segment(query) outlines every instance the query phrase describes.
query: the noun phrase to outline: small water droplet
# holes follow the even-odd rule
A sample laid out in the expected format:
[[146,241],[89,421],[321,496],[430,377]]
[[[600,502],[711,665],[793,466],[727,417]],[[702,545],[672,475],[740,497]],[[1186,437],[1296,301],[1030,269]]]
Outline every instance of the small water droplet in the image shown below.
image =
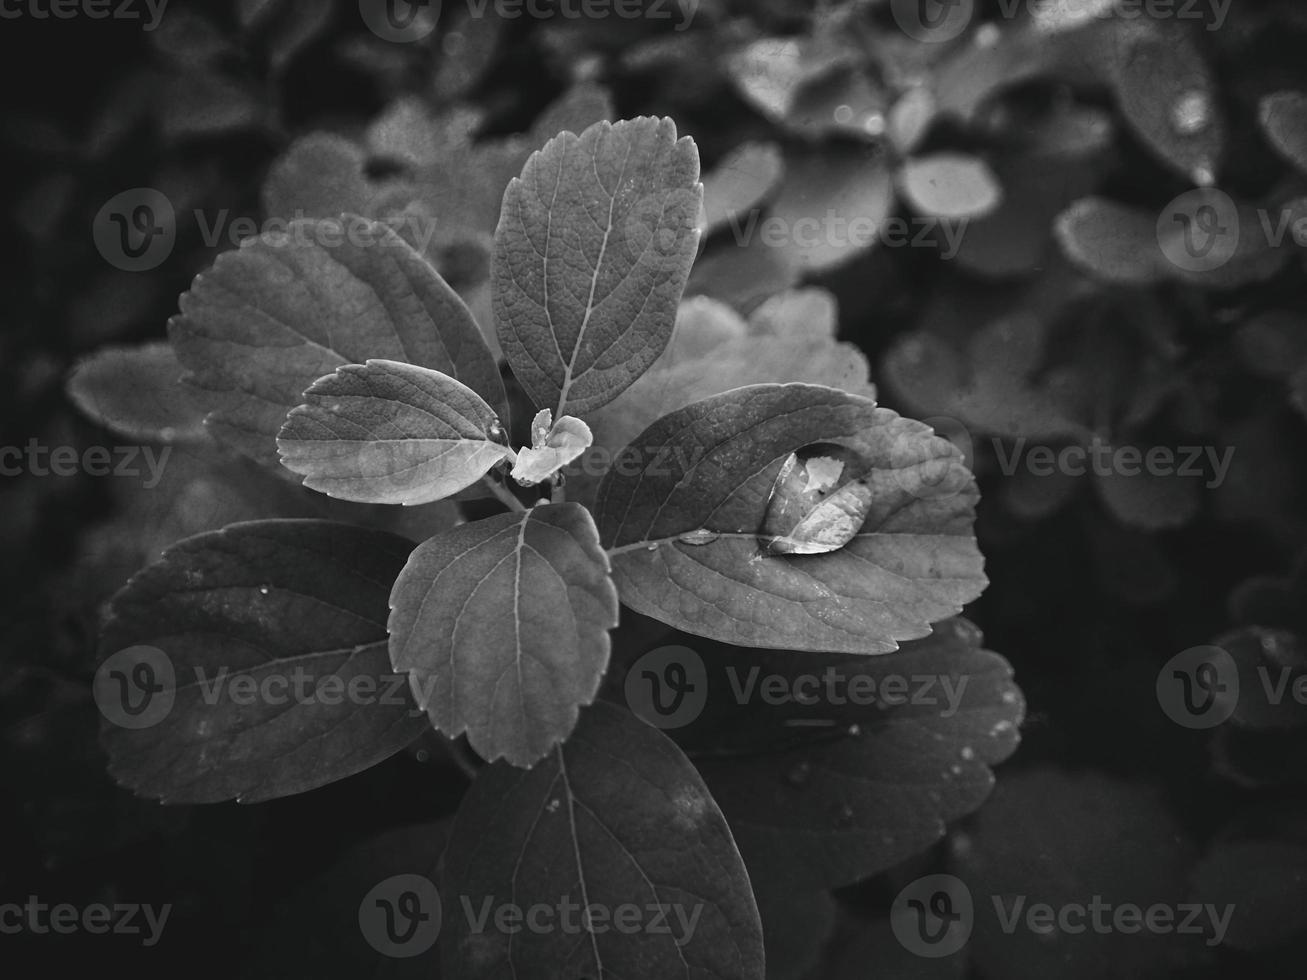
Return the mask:
[[853,808],[847,804],[843,804],[837,810],[834,816],[834,821],[837,827],[845,828],[853,825],[855,814]]
[[850,105],[842,104],[834,108],[833,115],[835,122],[842,125],[846,125],[850,123],[854,116],[854,111]]
[[863,121],[863,128],[869,135],[876,136],[882,135],[886,129],[886,119],[881,113],[872,113]]
[[160,438],[165,443],[170,443],[174,441],[176,437],[176,430],[170,426],[165,426],[160,431]]
[[855,737],[860,735],[862,731],[860,725],[855,723],[848,726],[845,733],[849,736]]
[[970,761],[974,759],[976,754],[973,748],[968,745],[961,750],[960,755],[963,760]]
[[646,546],[646,550],[650,552],[656,551],[658,546],[653,543],[651,543]]
[[976,30],[974,37],[976,46],[980,48],[988,48],[997,44],[1001,37],[1001,32],[997,25],[990,23],[986,23]]
[[811,773],[811,767],[809,763],[805,762],[799,762],[789,770],[786,776],[787,781],[792,785],[797,787],[805,785],[809,780]]
[[1002,693],[1001,700],[1006,704],[1015,704],[1018,699],[1016,693],[1010,690],[1009,690]]
[[557,812],[560,806],[560,800],[556,798],[550,800],[546,806],[546,810],[551,814]]
[[265,585],[260,585],[259,590],[260,594],[265,596],[269,594],[270,590],[269,586]]
[[960,764],[955,764],[950,766],[950,770],[951,774],[956,776],[962,774],[963,769]]
[[687,532],[678,536],[678,541],[685,544],[698,546],[712,543],[718,539],[719,534],[707,529],[702,528]]
[[1185,136],[1195,135],[1208,127],[1212,120],[1212,102],[1205,92],[1194,90],[1185,93],[1173,104],[1171,112],[1171,123],[1176,132]]

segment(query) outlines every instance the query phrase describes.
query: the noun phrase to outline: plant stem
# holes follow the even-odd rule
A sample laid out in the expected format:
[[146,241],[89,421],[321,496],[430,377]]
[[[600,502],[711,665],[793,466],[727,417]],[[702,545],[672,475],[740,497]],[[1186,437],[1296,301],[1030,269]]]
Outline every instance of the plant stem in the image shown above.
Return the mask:
[[488,476],[484,476],[482,480],[490,489],[496,498],[512,511],[523,512],[527,509],[505,486],[497,482]]

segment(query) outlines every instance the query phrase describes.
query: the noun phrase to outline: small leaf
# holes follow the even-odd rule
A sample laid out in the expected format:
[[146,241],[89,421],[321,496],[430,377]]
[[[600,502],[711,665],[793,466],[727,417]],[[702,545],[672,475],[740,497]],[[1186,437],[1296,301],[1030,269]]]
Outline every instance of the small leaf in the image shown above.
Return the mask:
[[516,766],[531,766],[573,730],[579,706],[592,702],[608,662],[610,642],[607,631],[617,625],[617,595],[589,512],[575,503],[539,506],[523,513],[507,513],[454,528],[428,540],[414,551],[391,592],[390,645],[394,669],[408,672],[419,702],[438,729],[451,738],[466,731],[472,747],[490,761],[503,757]]
[[846,65],[857,56],[850,48],[833,44],[823,39],[800,38],[762,38],[732,54],[727,61],[727,70],[741,94],[766,115],[778,121],[784,121],[796,107],[803,88]]
[[[601,539],[612,557],[615,581],[626,606],[686,631],[742,646],[870,653],[895,651],[900,640],[926,635],[931,622],[956,613],[987,584],[971,528],[976,490],[956,448],[921,424],[903,418],[866,398],[814,385],[752,385],[699,401],[657,421],[622,452],[599,486],[595,508]],[[846,546],[826,555],[766,556],[761,542],[768,499],[784,461],[803,446],[836,441],[866,461],[872,503],[861,529]]]
[[912,158],[905,163],[899,173],[899,184],[908,202],[924,216],[955,219],[980,218],[994,211],[1002,203],[1003,195],[996,177],[987,164],[980,159],[960,154],[941,153],[932,156]]
[[533,486],[547,479],[580,456],[593,442],[592,433],[584,421],[571,416],[564,416],[551,424],[551,413],[548,408],[538,413],[532,427],[533,446],[519,451],[510,474],[515,481],[524,486]]
[[[1157,22],[1123,33],[1118,58],[1112,76],[1121,113],[1151,151],[1182,175],[1201,185],[1212,184],[1225,147],[1226,126],[1220,109],[1212,72],[1191,33],[1178,21]],[[1165,22],[1167,29],[1156,26]]]
[[304,477],[304,485],[331,496],[364,503],[423,504],[449,497],[479,480],[497,463],[512,453],[500,440],[503,432],[494,411],[476,392],[441,372],[398,362],[373,359],[362,365],[346,365],[318,380],[304,394],[305,403],[290,411],[276,441],[283,465]]
[[552,407],[558,414],[585,414],[612,400],[646,370],[665,348],[699,239],[697,223],[702,198],[697,150],[689,138],[678,139],[672,120],[646,118],[592,125],[580,137],[565,131],[534,154],[505,191],[493,258],[494,314],[503,350],[520,383],[539,407]]
[[1281,155],[1303,173],[1307,173],[1307,93],[1292,91],[1284,91],[1265,96],[1260,103],[1260,121],[1270,143]]
[[703,180],[704,234],[711,234],[729,224],[737,224],[742,216],[764,203],[774,192],[783,178],[784,164],[777,144],[749,142],[741,145],[726,156]]
[[100,645],[102,662],[95,681],[96,699],[106,719],[101,729],[115,779],[141,794],[170,802],[259,801],[306,791],[364,770],[391,756],[429,726],[390,667],[386,653],[386,593],[413,546],[396,535],[322,521],[279,520],[243,523],[185,540],[135,577],[113,598]]
[[[695,769],[668,738],[617,707],[601,701],[584,711],[573,737],[529,772],[497,764],[481,772],[461,804],[445,855],[441,892],[465,904],[449,917],[441,944],[445,974],[475,980],[514,976],[655,978],[689,976],[730,980],[764,980],[761,926],[749,879],[722,814]],[[514,931],[474,928],[475,915],[486,909],[493,918],[509,902],[514,909],[544,909],[555,928]],[[577,906],[594,910],[593,930]],[[562,917],[570,907],[572,928],[564,928]]]
[[176,441],[203,441],[206,437],[203,426],[204,411],[200,394],[179,384],[183,368],[167,343],[151,343],[135,347],[108,347],[80,361],[69,378],[67,386],[70,397],[80,410],[93,420],[125,438],[170,443]]
[[499,370],[466,306],[433,268],[394,231],[381,223],[347,214],[340,219],[292,221],[285,233],[268,233],[218,257],[210,270],[198,276],[180,302],[181,312],[168,325],[174,349],[194,385],[212,393],[218,407],[205,420],[218,440],[268,465],[278,465],[275,440],[288,410],[299,405],[308,386],[343,365],[381,357],[447,373],[475,391],[503,418],[506,402]]

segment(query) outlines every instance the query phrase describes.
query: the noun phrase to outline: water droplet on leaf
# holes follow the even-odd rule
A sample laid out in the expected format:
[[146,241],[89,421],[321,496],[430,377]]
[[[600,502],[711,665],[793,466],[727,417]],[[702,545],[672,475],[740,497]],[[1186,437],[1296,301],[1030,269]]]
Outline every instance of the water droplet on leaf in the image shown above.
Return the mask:
[[678,536],[678,541],[685,544],[698,546],[712,543],[718,539],[719,533],[706,529],[701,528],[692,531],[686,532]]

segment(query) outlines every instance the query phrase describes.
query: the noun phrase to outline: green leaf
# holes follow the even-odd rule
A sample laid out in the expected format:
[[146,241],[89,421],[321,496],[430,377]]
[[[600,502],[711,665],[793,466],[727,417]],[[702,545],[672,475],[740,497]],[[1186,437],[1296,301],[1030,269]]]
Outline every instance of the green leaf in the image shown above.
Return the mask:
[[1212,72],[1187,25],[1173,20],[1131,24],[1122,30],[1117,57],[1111,76],[1122,115],[1152,152],[1179,173],[1200,185],[1212,184],[1225,148],[1226,131]]
[[[619,708],[601,701],[586,710],[570,740],[529,772],[497,764],[480,773],[460,807],[446,852],[442,886],[448,909],[441,945],[445,974],[471,980],[507,977],[710,977],[719,980],[762,980],[764,973],[761,927],[749,879],[722,814],[698,774],[671,740]],[[509,904],[518,909],[544,908],[552,928],[503,931],[494,919]],[[585,929],[579,908],[589,905],[594,913],[592,930]],[[491,916],[478,931],[476,918],[486,911]]]
[[827,385],[874,397],[866,357],[852,344],[836,341],[838,313],[834,297],[824,290],[813,288],[778,293],[756,308],[746,321],[726,305],[702,296],[682,302],[671,343],[651,369],[611,403],[598,411],[590,420],[597,448],[610,459],[657,419],[701,399],[749,384],[799,382]]
[[364,503],[421,504],[443,499],[475,483],[501,460],[513,454],[500,440],[504,434],[493,410],[474,390],[437,371],[394,361],[372,359],[363,364],[346,365],[317,381],[304,393],[305,403],[290,411],[276,441],[284,466],[305,478],[304,485],[331,496]]
[[1003,201],[1003,192],[994,173],[984,161],[964,154],[942,153],[934,155],[909,159],[902,167],[898,176],[899,185],[908,202],[920,213],[929,217],[960,219],[979,218],[993,212]]
[[765,202],[775,191],[783,178],[784,164],[779,147],[773,143],[747,142],[731,151],[704,179],[704,233],[710,234],[733,222],[738,222],[742,216]]
[[556,415],[585,414],[612,400],[647,369],[665,348],[673,328],[676,309],[699,243],[697,223],[702,198],[697,150],[690,138],[677,139],[673,121],[643,117],[611,124],[601,121],[578,136],[565,131],[534,154],[505,191],[492,264],[495,320],[505,355],[520,383],[538,406],[554,408]]
[[132,579],[113,599],[100,646],[102,660],[95,682],[96,700],[106,718],[101,731],[115,779],[139,793],[169,802],[259,801],[310,790],[366,769],[400,750],[429,727],[399,677],[391,672],[386,649],[386,595],[413,546],[392,534],[323,521],[278,520],[244,523],[187,539]]
[[390,600],[391,661],[397,671],[407,671],[419,701],[437,728],[451,738],[466,732],[473,748],[490,761],[503,757],[513,765],[530,766],[573,731],[579,706],[592,702],[608,663],[610,644],[607,630],[618,624],[617,597],[590,513],[578,504],[542,505],[522,513],[507,513],[457,527],[431,538],[414,551],[395,584]]
[[[938,624],[930,637],[912,641],[891,657],[831,656],[785,651],[740,651],[714,661],[707,680],[710,739],[687,746],[727,817],[753,877],[782,878],[794,889],[844,886],[891,868],[941,839],[947,824],[978,810],[995,784],[991,769],[1017,749],[1024,704],[1007,661],[982,647],[979,630],[962,618]],[[784,701],[762,692],[775,689],[804,694]],[[799,678],[830,678],[818,686],[801,686]]]
[[1271,144],[1283,157],[1303,173],[1307,173],[1307,94],[1295,91],[1282,91],[1265,96],[1260,103],[1259,116],[1263,130]]
[[[974,928],[968,942],[973,968],[979,975],[1027,980],[1053,975],[1070,980],[1098,980],[1107,971],[1115,975],[1139,977],[1168,975],[1188,958],[1198,973],[1206,972],[1193,959],[1211,954],[1200,931],[1209,921],[1205,914],[1183,931],[1175,928],[1183,919],[1178,910],[1168,930],[1092,928],[1086,913],[1084,930],[1028,928],[1026,913],[1044,903],[1055,909],[1105,907],[1119,911],[1128,907],[1146,910],[1159,905],[1176,911],[1189,897],[1185,878],[1194,856],[1192,843],[1158,787],[1123,780],[1095,771],[1069,773],[1043,767],[1004,775],[955,852],[956,874],[969,888],[975,904]],[[1016,930],[1010,926],[1016,898],[1023,897]]]
[[[930,623],[956,613],[984,589],[983,561],[971,532],[977,490],[956,449],[923,425],[876,406],[870,399],[815,385],[753,385],[699,401],[655,422],[620,455],[598,488],[596,511],[601,540],[609,552],[622,601],[634,610],[690,632],[737,645],[882,654],[897,649],[898,641],[928,634]],[[828,554],[777,557],[764,554],[761,536],[772,489],[785,459],[807,445],[838,442],[863,459],[872,499],[866,522],[846,546]]]
[[292,221],[287,232],[270,232],[220,256],[181,299],[181,312],[168,325],[173,346],[193,385],[211,392],[217,406],[205,420],[217,439],[262,462],[277,466],[275,439],[289,409],[301,404],[303,393],[313,382],[343,365],[382,357],[447,373],[478,393],[502,418],[506,401],[498,369],[468,309],[432,267],[390,227],[349,214],[341,219]]
[[69,378],[67,388],[69,396],[81,411],[93,420],[125,438],[162,443],[201,441],[206,439],[200,394],[179,384],[182,368],[167,343],[151,343],[135,347],[107,347],[80,361]]

